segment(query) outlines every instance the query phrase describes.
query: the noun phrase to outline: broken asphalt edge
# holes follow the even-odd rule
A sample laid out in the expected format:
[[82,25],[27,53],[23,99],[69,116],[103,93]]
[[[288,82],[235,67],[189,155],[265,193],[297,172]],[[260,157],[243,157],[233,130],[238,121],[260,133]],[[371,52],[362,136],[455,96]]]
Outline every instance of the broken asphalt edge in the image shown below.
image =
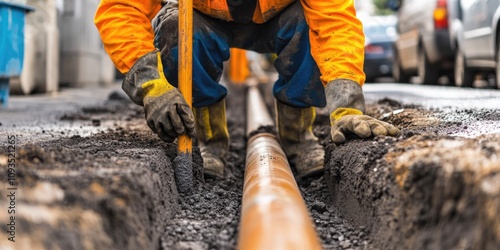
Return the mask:
[[404,139],[384,137],[373,140],[358,140],[338,147],[331,145],[326,148],[325,166],[330,166],[325,171],[325,176],[333,206],[341,216],[358,226],[365,226],[370,230],[374,245],[382,249],[498,249],[500,245],[500,172],[500,164],[498,158],[500,154],[499,135],[488,135],[472,138],[441,136],[414,135]]

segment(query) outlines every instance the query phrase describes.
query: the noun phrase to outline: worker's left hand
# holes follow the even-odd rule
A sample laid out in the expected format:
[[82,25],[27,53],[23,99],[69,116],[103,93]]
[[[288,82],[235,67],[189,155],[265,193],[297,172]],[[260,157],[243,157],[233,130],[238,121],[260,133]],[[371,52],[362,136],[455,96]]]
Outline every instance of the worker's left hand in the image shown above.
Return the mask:
[[331,133],[332,141],[337,144],[343,143],[346,139],[346,135],[351,134],[355,135],[360,138],[367,138],[373,136],[385,135],[386,136],[396,136],[400,134],[400,130],[390,124],[376,119],[367,115],[345,115],[339,119],[334,122],[331,129]]
[[337,79],[328,83],[325,87],[325,93],[327,100],[327,108],[330,114],[331,132],[332,141],[337,144],[344,142],[349,134],[354,135],[360,138],[369,138],[367,137],[382,135],[397,136],[400,132],[397,128],[390,124],[376,119],[364,114],[365,107],[364,96],[362,90],[361,85],[351,80],[345,79]]
[[181,134],[186,134],[192,137],[195,137],[195,122],[193,112],[178,89],[172,87],[172,89],[159,96],[146,96],[144,99],[144,108],[147,124],[152,131],[158,135],[158,137],[164,141],[171,143]]

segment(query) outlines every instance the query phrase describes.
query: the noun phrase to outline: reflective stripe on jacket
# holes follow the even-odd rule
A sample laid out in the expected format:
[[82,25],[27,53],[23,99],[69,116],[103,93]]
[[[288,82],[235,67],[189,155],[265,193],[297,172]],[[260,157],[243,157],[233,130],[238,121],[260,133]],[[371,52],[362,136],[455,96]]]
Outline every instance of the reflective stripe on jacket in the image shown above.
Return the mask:
[[[332,80],[340,78],[354,80],[360,84],[364,84],[365,76],[363,71],[364,49],[364,36],[361,22],[357,19],[353,0],[300,0],[303,7],[305,16],[310,29],[310,36],[311,52],[322,74],[321,79],[324,84]],[[101,0],[95,16],[95,23],[101,35],[106,50],[119,70],[124,73],[128,72],[137,59],[143,55],[154,50],[154,34],[151,21],[162,7],[162,0]],[[256,0],[257,2],[252,21],[256,23],[264,23],[277,15],[287,6],[297,0]],[[194,8],[212,17],[228,21],[233,21],[227,2],[232,0],[193,0]]]

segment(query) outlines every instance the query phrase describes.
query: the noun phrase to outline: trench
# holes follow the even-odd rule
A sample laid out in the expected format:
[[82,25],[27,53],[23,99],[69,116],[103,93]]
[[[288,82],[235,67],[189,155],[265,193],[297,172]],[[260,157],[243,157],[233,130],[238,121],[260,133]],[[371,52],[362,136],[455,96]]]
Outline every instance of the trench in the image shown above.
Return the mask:
[[[228,85],[227,108],[227,118],[231,141],[225,180],[208,180],[197,193],[188,195],[180,199],[180,211],[173,219],[168,221],[165,228],[165,234],[161,239],[163,249],[235,249],[238,242],[238,230],[241,214],[241,206],[246,149],[248,138],[246,134],[246,120],[244,115],[246,111],[246,87],[242,85]],[[300,180],[298,184],[304,200],[312,218],[317,233],[324,249],[372,249],[370,237],[365,226],[353,226],[340,215],[331,204],[326,183],[323,177],[312,179]],[[323,137],[322,143],[326,143],[329,131],[317,126],[314,132]],[[317,119],[319,125],[325,121],[324,116]],[[268,128],[260,128],[264,132],[274,132]],[[273,114],[273,106],[267,105],[271,114]]]
[[[141,108],[125,100],[111,100],[102,106],[86,108],[77,113],[64,114],[60,122],[70,130],[69,136],[53,140],[31,140],[21,133],[19,137],[19,161],[17,177],[24,194],[18,201],[18,205],[31,213],[19,213],[19,241],[23,249],[81,249],[86,247],[114,249],[236,249],[241,206],[247,137],[245,129],[245,86],[228,84],[227,111],[228,124],[231,140],[225,179],[198,182],[196,192],[179,196],[174,184],[172,162],[177,152],[176,145],[161,142],[145,125]],[[318,178],[299,180],[298,185],[324,249],[494,249],[499,247],[498,227],[500,221],[496,215],[500,212],[500,165],[498,161],[500,136],[493,134],[469,138],[454,135],[479,119],[483,119],[492,124],[498,124],[500,115],[498,111],[488,110],[473,112],[463,110],[448,112],[426,110],[414,105],[404,105],[391,99],[382,99],[368,104],[367,113],[396,125],[404,132],[397,138],[381,137],[365,140],[353,140],[338,147],[330,143],[328,115],[320,108],[314,126],[314,133],[326,150],[324,175]],[[112,128],[103,128],[91,135],[74,134],[79,126],[98,126],[96,119],[103,124],[113,124]],[[200,179],[201,158],[196,147],[192,153],[197,179]],[[272,96],[268,86],[260,86],[270,112],[273,113]],[[5,189],[6,176],[0,175],[0,188]],[[402,109],[406,111],[396,114],[391,111]],[[36,136],[44,136],[46,132],[38,131]],[[5,200],[0,200],[0,206],[5,206]]]

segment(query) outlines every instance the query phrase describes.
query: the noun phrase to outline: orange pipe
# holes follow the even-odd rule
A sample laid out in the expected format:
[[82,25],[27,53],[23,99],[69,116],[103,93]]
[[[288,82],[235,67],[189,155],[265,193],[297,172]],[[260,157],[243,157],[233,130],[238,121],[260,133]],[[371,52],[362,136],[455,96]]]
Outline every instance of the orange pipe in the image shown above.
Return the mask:
[[[192,54],[193,20],[193,4],[192,0],[181,0],[179,3],[179,20],[178,24],[179,32],[179,83],[179,89],[189,106],[192,107]],[[184,153],[190,155],[192,154],[192,138],[186,135],[180,135],[178,139],[178,149],[179,153]]]
[[248,88],[247,97],[247,126],[246,124],[247,136],[249,137],[251,133],[259,129],[259,127],[267,127],[274,126],[274,122],[271,116],[268,111],[265,103],[262,97],[258,88],[257,87],[257,83],[249,81],[247,84]]
[[248,142],[242,206],[242,211],[239,235],[238,250],[251,250],[284,249],[289,250],[322,249],[319,239],[316,234],[312,221],[288,163],[285,155],[275,136],[267,133],[261,133],[252,137]]
[[[265,250],[270,249],[277,250],[284,249],[288,250],[321,249],[320,241],[317,236],[307,208],[296,183],[285,154],[280,145],[276,136],[268,133],[260,133],[251,137],[247,143],[247,151],[240,227],[239,231],[238,250]],[[272,119],[256,86],[250,86],[248,91],[247,104],[247,136],[260,127],[273,125]]]

